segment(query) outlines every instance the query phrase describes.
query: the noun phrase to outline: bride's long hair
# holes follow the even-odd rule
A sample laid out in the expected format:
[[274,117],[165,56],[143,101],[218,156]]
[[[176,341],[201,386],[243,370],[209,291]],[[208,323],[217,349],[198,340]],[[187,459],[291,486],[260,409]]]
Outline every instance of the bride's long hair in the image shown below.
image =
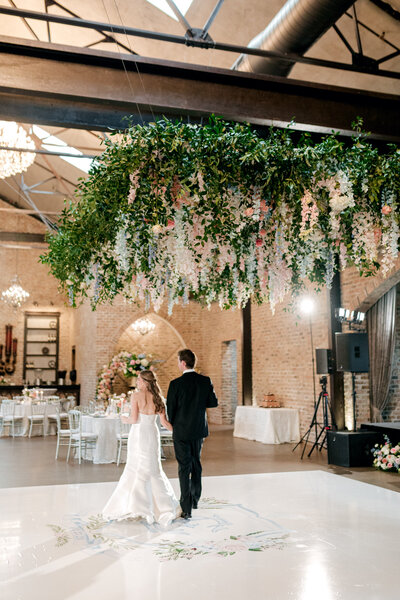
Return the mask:
[[147,383],[147,389],[152,393],[156,413],[164,413],[165,407],[161,394],[161,390],[158,383],[157,379],[153,371],[145,370],[140,372],[139,376]]

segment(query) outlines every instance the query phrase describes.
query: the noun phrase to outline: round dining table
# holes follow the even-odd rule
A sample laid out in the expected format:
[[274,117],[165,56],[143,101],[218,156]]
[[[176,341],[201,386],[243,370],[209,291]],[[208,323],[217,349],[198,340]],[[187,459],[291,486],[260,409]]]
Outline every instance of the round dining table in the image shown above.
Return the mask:
[[85,460],[92,460],[94,464],[105,464],[112,463],[117,461],[117,451],[118,445],[117,436],[120,427],[118,415],[82,415],[82,433],[93,433],[97,434],[97,442],[94,449],[87,449],[82,455]]

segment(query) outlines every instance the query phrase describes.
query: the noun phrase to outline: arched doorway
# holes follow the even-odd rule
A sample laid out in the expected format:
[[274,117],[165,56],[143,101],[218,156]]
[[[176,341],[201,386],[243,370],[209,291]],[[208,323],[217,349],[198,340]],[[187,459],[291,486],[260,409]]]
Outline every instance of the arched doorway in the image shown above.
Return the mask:
[[[176,329],[164,318],[154,313],[144,315],[155,325],[154,330],[144,335],[136,332],[132,327],[134,322],[140,318],[139,316],[123,331],[115,346],[115,350],[114,354],[124,350],[137,353],[141,353],[152,354],[154,358],[160,360],[156,367],[156,372],[161,389],[164,397],[167,393],[169,382],[180,374],[177,368],[177,354],[178,350],[186,346],[185,341]],[[116,392],[126,391],[127,387],[127,383],[121,378],[116,378],[113,387]]]

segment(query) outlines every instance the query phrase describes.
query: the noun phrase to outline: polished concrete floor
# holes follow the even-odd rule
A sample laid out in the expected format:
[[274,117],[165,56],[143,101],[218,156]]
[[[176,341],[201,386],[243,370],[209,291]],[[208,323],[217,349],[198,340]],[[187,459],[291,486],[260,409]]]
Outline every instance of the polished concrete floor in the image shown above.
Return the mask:
[[[306,451],[303,460],[299,459],[303,448],[299,447],[292,453],[293,444],[268,445],[232,437],[232,427],[214,425],[204,445],[202,459],[204,476],[286,472],[309,470],[324,470],[350,478],[400,492],[400,476],[394,473],[384,473],[371,468],[343,468],[327,464],[326,450],[314,451],[309,459]],[[66,448],[60,448],[60,459],[55,461],[55,436],[26,438],[0,438],[0,488],[29,486],[84,483],[114,481],[118,480],[123,470],[122,464],[118,467],[114,464],[96,465],[85,460],[80,466],[76,460],[65,463]],[[163,467],[168,477],[173,478],[177,477],[177,466],[172,450],[167,449],[168,457],[163,463]]]

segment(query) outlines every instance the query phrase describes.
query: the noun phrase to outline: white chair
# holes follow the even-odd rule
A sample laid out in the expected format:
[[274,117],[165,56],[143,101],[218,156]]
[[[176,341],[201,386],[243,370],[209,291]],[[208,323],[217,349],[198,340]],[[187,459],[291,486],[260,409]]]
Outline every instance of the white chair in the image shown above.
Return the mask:
[[56,413],[55,417],[57,425],[57,443],[55,459],[57,460],[59,452],[59,447],[63,445],[66,446],[70,446],[71,429],[62,429],[60,408],[56,406]]
[[78,452],[79,464],[81,464],[82,452],[95,447],[97,442],[97,434],[85,432],[82,432],[82,413],[78,410],[70,410],[68,414],[69,418],[69,428],[71,433],[69,441],[69,445],[67,457],[67,461],[68,463],[71,448],[77,448]]
[[[77,403],[76,401],[76,397],[72,395],[69,395],[65,400],[66,403],[68,400],[68,410],[71,410],[75,408]],[[64,406],[64,410],[67,410],[66,406],[65,408]],[[62,402],[64,403],[64,399]]]
[[3,400],[1,408],[2,408],[3,428],[8,427],[11,434],[14,438],[16,434],[16,424],[18,428],[18,434],[20,434],[22,429],[23,421],[23,415],[15,415],[16,408],[19,404],[11,400]]
[[170,431],[161,425],[159,414],[157,418],[157,423],[160,433],[160,444],[161,460],[166,458],[164,451],[165,448],[173,447],[173,442],[172,431]]
[[13,396],[13,401],[19,403],[24,402],[26,398],[24,397],[26,396]]
[[164,449],[167,448],[172,448],[173,446],[173,440],[172,431],[170,431],[162,426],[160,426],[160,434],[161,454],[161,458],[166,458],[165,456]]
[[57,412],[62,420],[68,419],[68,412],[63,412],[61,409],[61,403],[60,399],[56,396],[46,398],[48,406],[47,413],[48,428],[50,431],[50,427],[57,424]]
[[29,425],[29,437],[31,437],[33,428],[34,426],[38,426],[42,428],[42,434],[40,435],[45,435],[44,427],[46,414],[47,410],[47,402],[32,402],[30,408],[31,413],[28,417]]
[[131,424],[126,424],[121,421],[121,416],[119,416],[118,421],[119,426],[118,427],[117,439],[118,443],[117,460],[117,466],[119,466],[120,462],[122,449],[127,447],[129,435]]

